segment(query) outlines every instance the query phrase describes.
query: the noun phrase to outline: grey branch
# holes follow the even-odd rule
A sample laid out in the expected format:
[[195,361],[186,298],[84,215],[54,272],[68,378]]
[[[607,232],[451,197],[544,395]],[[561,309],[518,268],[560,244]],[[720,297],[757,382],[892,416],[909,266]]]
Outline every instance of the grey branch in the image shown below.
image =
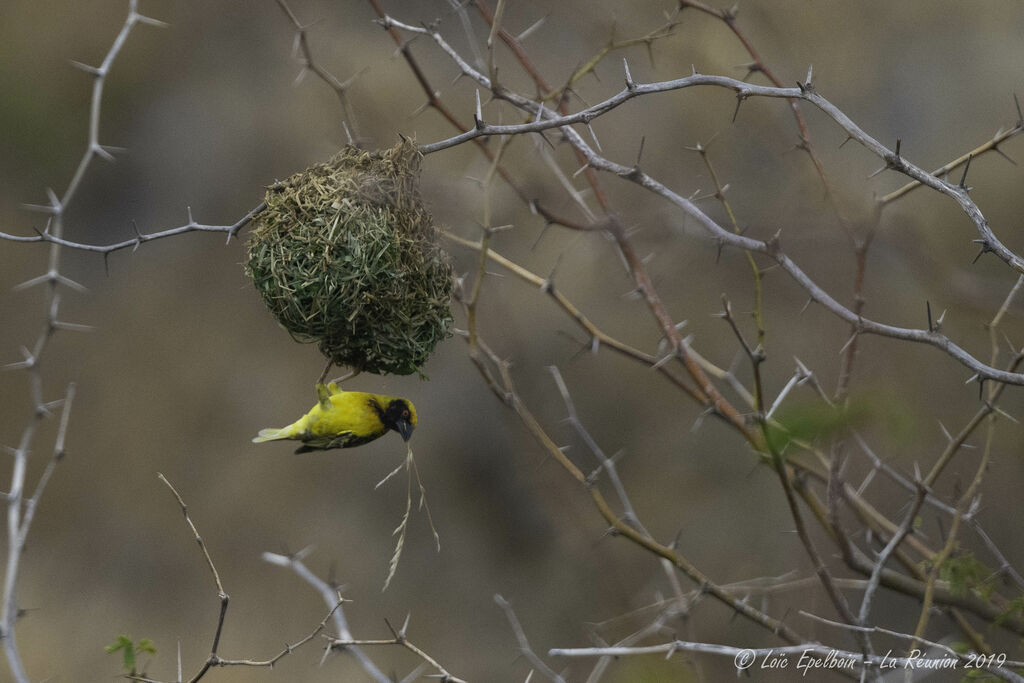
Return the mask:
[[265,203],[261,202],[232,225],[213,225],[201,224],[191,219],[181,226],[151,233],[137,233],[134,238],[105,245],[84,244],[67,240],[56,234],[50,228],[31,236],[21,236],[0,232],[0,239],[30,243],[43,242],[84,251],[100,253],[105,255],[128,248],[136,249],[143,243],[192,232],[226,233],[228,242],[261,211],[265,208]]
[[[927,663],[936,658],[914,657],[898,657],[872,655],[867,657],[862,653],[840,650],[816,643],[809,643],[793,646],[753,649],[714,644],[675,640],[670,642],[647,646],[550,649],[548,654],[552,656],[573,657],[618,657],[660,654],[669,657],[678,652],[702,653],[733,658],[735,662],[745,664],[737,668],[741,671],[757,666],[757,660],[774,657],[805,656],[832,663],[832,670],[848,670],[859,669],[864,662],[873,668],[886,665],[886,669],[906,669]],[[1024,678],[1000,665],[983,669],[1007,681],[1022,682]],[[953,657],[944,652],[944,657],[937,662],[963,662],[960,655]]]
[[68,386],[53,456],[44,470],[31,498],[25,501],[27,462],[39,423],[50,414],[50,405],[44,401],[41,359],[56,330],[78,330],[84,327],[62,322],[58,317],[60,297],[56,287],[63,286],[79,289],[78,285],[60,273],[61,246],[56,240],[62,239],[64,213],[76,194],[93,159],[98,156],[108,160],[112,158],[107,148],[100,144],[98,137],[103,91],[107,74],[134,27],[141,24],[161,27],[165,24],[139,13],[137,0],[129,0],[128,15],[99,67],[84,67],[93,77],[86,149],[62,196],[47,188],[49,204],[43,209],[51,215],[47,230],[52,239],[31,241],[51,241],[46,274],[29,281],[25,286],[39,283],[47,286],[44,308],[45,321],[33,349],[24,351],[25,361],[13,365],[29,372],[29,393],[33,406],[33,411],[23,431],[18,447],[14,450],[10,484],[7,493],[7,553],[0,604],[0,639],[12,677],[19,683],[27,683],[29,677],[21,658],[16,639],[15,625],[19,612],[17,588],[21,557],[39,500],[57,465],[63,456],[74,386]]
[[[799,614],[815,621],[844,630],[852,630],[869,633],[876,633],[886,635],[903,640],[920,643],[941,651],[950,657],[955,658],[964,663],[971,663],[977,660],[971,657],[978,654],[973,652],[966,653],[958,652],[947,645],[905,633],[877,626],[856,626],[830,620],[800,609]],[[1007,660],[999,667],[993,667],[995,675],[1007,680],[1018,681],[1024,681],[1018,674],[1001,669],[1004,666],[1019,668],[1024,667],[1024,662]]]
[[[305,553],[301,552],[291,557],[269,552],[264,552],[261,557],[266,562],[290,569],[320,593],[325,603],[331,605],[338,602],[338,591],[306,567],[302,560]],[[379,683],[388,683],[392,680],[380,670],[363,650],[356,645],[350,645],[344,650],[355,658],[366,673]],[[332,612],[333,623],[340,639],[349,640],[353,639],[341,605]]]
[[297,78],[296,83],[302,80],[306,72],[312,72],[335,92],[341,106],[345,119],[343,123],[349,142],[353,143],[353,137],[358,138],[358,130],[353,109],[348,99],[347,91],[365,69],[361,70],[343,82],[314,60],[308,37],[308,26],[301,24],[289,5],[283,0],[277,0],[277,4],[285,13],[291,22],[296,32],[293,50],[293,55],[300,65],[302,70]]
[[536,132],[550,128],[559,128],[574,147],[584,155],[590,167],[608,172],[633,182],[666,199],[692,218],[718,243],[765,255],[777,262],[813,299],[838,317],[854,326],[858,332],[931,345],[943,351],[971,370],[979,378],[1024,386],[1024,374],[1004,371],[983,363],[939,331],[897,327],[864,318],[835,300],[782,251],[777,239],[761,241],[728,231],[705,214],[692,202],[641,171],[638,167],[618,164],[598,155],[569,124],[586,123],[634,97],[702,85],[726,88],[736,92],[738,98],[759,97],[807,100],[831,118],[851,137],[885,161],[890,167],[955,200],[975,225],[984,246],[1019,272],[1024,273],[1024,259],[1005,247],[992,231],[982,213],[964,188],[933,176],[887,148],[862,130],[837,107],[809,87],[779,88],[754,85],[728,77],[697,74],[674,80],[645,84],[634,84],[601,103],[567,116],[558,116],[536,101],[492,84],[487,76],[475,70],[435,30],[408,25],[386,16],[381,22],[387,28],[395,27],[429,37],[452,59],[465,75],[500,98],[537,117],[536,121],[515,126],[492,126],[480,121],[474,129],[440,142],[420,147],[424,153],[438,151],[482,135],[509,135],[521,132]]
[[566,683],[564,678],[544,662],[533,650],[530,645],[527,637],[510,603],[500,594],[496,594],[494,598],[496,603],[502,608],[516,637],[521,652],[534,667],[554,683]]
[[924,484],[917,481],[917,492],[911,507],[899,528],[879,554],[863,596],[857,619],[860,626],[866,626],[873,598],[880,582],[882,570],[892,554],[912,529],[917,516],[928,492]]

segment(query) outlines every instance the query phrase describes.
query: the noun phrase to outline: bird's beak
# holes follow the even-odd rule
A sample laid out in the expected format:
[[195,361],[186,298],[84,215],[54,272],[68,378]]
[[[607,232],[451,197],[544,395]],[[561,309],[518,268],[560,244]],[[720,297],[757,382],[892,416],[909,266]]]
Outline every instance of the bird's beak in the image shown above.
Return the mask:
[[414,429],[412,424],[408,421],[403,419],[398,419],[395,423],[395,429],[407,443],[411,437]]

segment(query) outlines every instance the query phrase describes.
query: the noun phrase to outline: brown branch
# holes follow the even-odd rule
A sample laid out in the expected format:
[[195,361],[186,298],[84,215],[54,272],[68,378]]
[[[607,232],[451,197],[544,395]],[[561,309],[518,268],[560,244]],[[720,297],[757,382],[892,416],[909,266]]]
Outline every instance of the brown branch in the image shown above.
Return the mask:
[[306,71],[310,71],[331,88],[337,96],[347,122],[346,131],[350,143],[358,139],[358,130],[355,119],[355,115],[347,96],[347,91],[365,69],[359,71],[344,82],[340,81],[314,59],[309,43],[307,27],[300,23],[292,10],[285,0],[276,0],[278,5],[290,20],[296,32],[295,55],[303,70],[297,78],[302,79]]
[[[886,537],[898,531],[897,525],[886,518],[867,502],[849,484],[844,484],[843,498],[852,504],[859,517],[872,528],[877,536]],[[888,588],[920,598],[924,592],[924,572],[912,579],[887,568],[881,575],[880,583]],[[587,319],[583,317],[578,323],[611,348],[642,363],[649,363],[654,358],[636,350],[623,349],[616,345],[613,338],[608,338]],[[491,250],[487,253],[489,259],[505,267],[522,279],[535,285],[542,290],[546,280]],[[978,601],[959,601],[959,607],[992,619],[1000,613]],[[853,569],[870,577],[876,565],[859,555],[849,560],[848,565]],[[828,533],[834,533],[824,510],[815,508],[806,489],[800,487],[796,490],[804,497]],[[575,320],[578,310],[571,302],[555,290],[549,294]],[[912,534],[904,539],[927,557],[933,556],[934,552],[926,547]],[[790,459],[790,465],[797,466],[817,480],[826,482],[826,478],[815,470]],[[511,397],[496,382],[490,387],[503,402],[510,403]],[[954,597],[948,590],[938,592],[936,602],[946,605],[950,604]],[[478,249],[478,244],[445,232],[449,239],[465,246]],[[1010,629],[1024,634],[1024,623],[1013,622]],[[918,570],[915,564],[902,558],[898,550],[895,556],[900,557],[906,567]],[[952,616],[962,627],[966,624],[958,613],[954,612]],[[962,444],[969,436],[967,430],[956,438]],[[491,353],[494,362],[501,362]],[[666,365],[657,368],[662,372]]]
[[[661,325],[663,332],[670,342],[674,353],[679,355],[688,371],[698,384],[701,392],[707,396],[706,404],[715,414],[723,416],[730,421],[754,443],[756,443],[756,433],[750,430],[742,417],[721,394],[686,349],[679,331],[665,309],[641,260],[636,255],[617,217],[609,216],[608,223],[604,226],[616,240],[634,278],[638,289]],[[510,48],[541,90],[549,91],[550,87],[533,65],[516,38],[500,28],[497,33]],[[610,212],[610,207],[594,173],[581,150],[573,147],[578,159],[584,165],[587,178],[599,203],[606,212]],[[475,5],[487,23],[494,29],[494,17],[483,0],[475,0]],[[563,115],[567,113],[567,105],[563,100],[558,107]],[[370,0],[382,18],[387,18],[381,11],[375,0]],[[492,88],[497,94],[499,87],[492,80]],[[391,26],[387,29],[396,37],[396,30]],[[426,78],[418,76],[423,84]],[[471,342],[471,356],[474,348]],[[474,332],[470,329],[471,340]]]
[[615,40],[613,36],[592,58],[575,70],[561,90],[549,94],[544,97],[545,100],[563,97],[564,92],[570,89],[580,80],[589,73],[593,72],[599,63],[607,56],[613,52],[637,45],[645,45],[653,63],[652,46],[655,41],[674,35],[674,29],[681,23],[676,19],[677,13],[660,26],[644,35],[639,37],[620,40]]
[[[431,85],[425,74],[412,54],[409,43],[403,40],[397,29],[391,26],[384,27],[392,38],[427,98],[427,105],[442,115],[453,127],[463,132],[473,129],[462,123],[440,98],[438,93]],[[515,180],[507,169],[499,165],[496,171],[523,202],[529,204],[531,199],[519,183]],[[491,162],[495,161],[495,156],[482,139],[475,139],[474,143],[478,150]],[[367,0],[382,21],[388,17],[380,5],[378,0]]]
[[[737,25],[735,9],[715,9],[696,0],[679,0],[679,9],[692,8],[709,15],[723,22],[736,37],[753,60],[747,69],[751,72],[760,72],[776,87],[780,88],[784,86],[760,55],[751,42]],[[800,141],[798,147],[806,152],[822,184],[829,205],[841,227],[850,239],[854,239],[854,233],[849,223],[840,211],[830,182],[821,161],[817,155],[812,144],[808,126],[797,99],[789,97],[788,102],[798,128]],[[810,81],[810,72],[807,79]],[[808,87],[812,84],[807,82]]]
[[219,574],[204,542],[188,513],[187,506],[179,493],[169,481],[162,474],[158,473],[158,477],[170,490],[179,504],[186,522],[202,552],[215,581],[220,607],[218,620],[209,657],[195,675],[189,679],[189,683],[197,683],[219,659],[217,652],[230,598],[224,590]]
[[[209,666],[223,667],[236,666],[245,666],[261,668],[272,668],[280,660],[312,640],[326,629],[327,622],[345,601],[339,596],[335,604],[314,630],[293,644],[286,644],[282,651],[267,660],[241,659],[226,659],[213,655]],[[126,679],[145,683],[161,683],[163,682],[141,675],[130,674],[125,676]]]
[[[517,38],[506,31],[500,29],[499,36],[512,51],[518,61],[533,80],[541,92],[550,92],[552,89],[534,66]],[[599,182],[596,172],[586,164],[586,160],[578,150],[573,150],[580,166],[584,168],[584,175],[594,194],[595,199],[604,212],[609,213],[611,210],[609,201]],[[494,18],[485,0],[473,0],[485,22],[492,27]],[[565,96],[558,98],[556,109],[563,115],[568,114],[568,102]],[[492,89],[496,96],[500,96],[501,88],[496,81],[492,81]]]
[[946,542],[941,550],[932,560],[928,575],[919,618],[914,633],[914,637],[908,650],[914,649],[918,639],[924,636],[929,620],[939,573],[945,563],[950,557],[956,546],[958,532],[962,518],[968,514],[968,506],[973,505],[989,462],[994,434],[994,416],[988,416],[989,425],[981,458],[974,477],[970,485],[959,501]]
[[[706,398],[699,390],[689,385],[672,373],[668,364],[661,362],[654,356],[631,346],[611,336],[596,326],[576,305],[557,289],[552,281],[544,278],[515,263],[490,248],[487,252],[488,259],[504,267],[521,279],[538,287],[540,291],[548,295],[562,310],[590,335],[592,341],[590,347],[596,350],[603,345],[626,357],[634,360],[648,367],[653,367],[664,377],[700,404],[706,403]],[[460,245],[479,251],[483,250],[483,242],[473,242],[448,232],[442,232],[446,238]]]
[[[383,22],[389,28],[397,27],[421,35],[427,35],[458,64],[463,73],[520,109],[537,115],[544,123],[559,127],[574,148],[586,156],[586,168],[600,169],[631,181],[668,200],[693,218],[714,238],[723,243],[770,256],[806,290],[813,299],[844,320],[858,326],[858,331],[929,344],[941,349],[975,372],[979,377],[1015,384],[1024,384],[1024,376],[999,370],[981,362],[940,332],[901,328],[864,319],[843,306],[819,286],[780,249],[777,237],[764,241],[756,240],[733,234],[717,224],[693,204],[636,167],[627,167],[609,160],[596,153],[570,125],[569,117],[556,117],[534,101],[507,90],[494,87],[488,78],[472,69],[436,31],[408,25],[387,17]],[[639,95],[701,85],[713,85],[734,90],[741,97],[757,96],[804,99],[814,104],[869,150],[886,160],[887,166],[921,181],[933,189],[955,200],[981,235],[985,250],[993,252],[1015,270],[1024,273],[1024,259],[1005,246],[996,236],[965,188],[954,186],[935,178],[890,150],[862,130],[839,109],[811,88],[803,86],[791,89],[755,86],[728,77],[696,75],[675,80],[641,85],[630,81],[627,73],[627,87],[618,94],[572,118],[592,118]],[[447,141],[426,146],[436,151],[472,138],[462,135]],[[499,127],[489,126],[484,134],[498,134]],[[616,216],[609,214],[607,221],[614,223]],[[544,127],[533,125],[528,130],[539,130]],[[622,247],[622,230],[617,240]]]
[[[965,164],[970,160],[988,152],[993,151],[1009,159],[999,148],[999,145],[1024,131],[1024,120],[1020,116],[1019,103],[1018,106],[1018,120],[1012,128],[998,133],[990,140],[936,169],[930,174],[936,177],[942,177],[959,167]],[[878,203],[883,206],[887,205],[900,198],[922,185],[921,181],[917,180],[912,181],[878,199]]]
[[526,428],[548,454],[557,462],[581,485],[587,490],[597,510],[616,534],[623,536],[635,544],[668,561],[706,592],[725,604],[744,617],[760,625],[787,642],[793,643],[802,642],[801,636],[785,624],[730,594],[711,580],[679,553],[647,536],[618,516],[611,508],[599,490],[591,484],[586,475],[573,463],[550,437],[520,398],[508,370],[508,365],[492,353],[485,345],[481,345],[482,349],[489,353],[491,359],[502,371],[503,387],[494,389],[499,398],[516,412]]
[[745,418],[720,392],[689,351],[676,324],[668,313],[652,282],[642,259],[637,255],[621,223],[616,216],[609,216],[607,227],[608,233],[614,238],[636,284],[638,293],[641,295],[659,324],[663,334],[668,339],[673,352],[677,354],[680,360],[701,391],[707,398],[705,406],[715,414],[728,422],[758,451],[764,451],[764,444],[758,432],[750,428]]
[[[708,172],[715,187],[714,197],[719,201],[726,213],[735,234],[742,234],[738,221],[730,203],[726,197],[726,186],[722,184],[709,155],[708,147],[699,143],[690,149],[698,153]],[[757,330],[757,346],[763,347],[765,340],[765,328],[763,310],[763,274],[751,252],[746,250],[745,255],[752,272],[754,284],[754,310],[753,315]]]
[[[434,31],[414,28],[386,18],[385,26],[430,35],[478,84],[491,90],[495,95],[561,128],[576,150],[586,156],[584,171],[601,168],[633,181],[666,197],[689,213],[725,242],[771,256],[819,301],[857,327],[857,331],[878,333],[893,337],[930,343],[942,349],[984,376],[1017,383],[1022,381],[1018,375],[996,370],[977,361],[942,335],[930,330],[925,334],[915,330],[904,330],[863,320],[858,314],[842,307],[818,288],[780,251],[776,240],[760,242],[733,235],[727,238],[690,204],[635,168],[631,169],[608,161],[593,153],[576,132],[566,124],[577,121],[552,121],[555,117],[532,102],[510,92],[468,67]],[[1022,261],[1003,247],[994,237],[975,206],[963,192],[937,181],[890,151],[862,131],[837,109],[808,87],[793,89],[770,89],[738,84],[732,79],[698,76],[669,83],[638,85],[630,81],[627,72],[627,90],[578,117],[583,122],[643,92],[660,92],[685,86],[683,82],[731,87],[742,97],[758,95],[808,100],[820,108],[866,147],[884,158],[894,169],[918,179],[940,192],[956,200],[986,238],[986,244],[993,246],[1010,265],[1019,269]],[[511,384],[508,365],[489,352],[490,360],[497,365],[503,385],[491,384],[492,390],[517,411],[536,437],[537,420],[524,415]],[[636,270],[631,266],[638,292],[647,299],[648,305],[669,339],[678,338],[678,332],[655,293],[652,302],[651,291]],[[475,132],[432,146],[438,150],[478,136],[515,133],[478,122]],[[882,574],[883,585],[900,585],[912,594],[921,595],[920,584],[889,570]],[[612,214],[599,226],[610,232],[619,246],[625,260],[630,265],[631,245],[616,233],[616,219]],[[970,598],[959,602],[947,592],[941,596],[940,601],[950,598],[950,604],[968,605],[971,610],[986,610]],[[817,504],[808,503],[827,531],[834,531],[827,521],[828,513]],[[521,132],[535,132],[543,129],[545,125],[536,125],[528,130],[524,127]],[[741,416],[738,423],[730,418],[731,423],[746,426]],[[862,565],[873,569],[875,564],[865,561]],[[703,391],[707,385],[696,378]],[[709,391],[709,402],[715,399]]]

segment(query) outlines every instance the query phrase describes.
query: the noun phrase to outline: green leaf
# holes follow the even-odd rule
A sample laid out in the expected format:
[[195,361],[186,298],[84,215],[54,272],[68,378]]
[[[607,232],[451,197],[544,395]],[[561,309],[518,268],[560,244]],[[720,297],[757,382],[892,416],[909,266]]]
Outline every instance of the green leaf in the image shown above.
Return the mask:
[[114,644],[104,647],[108,653],[112,653],[122,651],[123,667],[126,671],[135,671],[136,653],[133,641],[127,635],[119,635]]
[[902,402],[883,391],[872,391],[869,397],[852,397],[845,410],[830,406],[819,400],[790,403],[781,407],[772,423],[767,424],[767,437],[774,450],[781,451],[792,441],[808,442],[840,436],[849,429],[870,425],[878,425],[896,439],[906,435],[911,420]]
[[106,652],[111,653],[117,652],[119,650],[127,648],[131,648],[133,644],[130,638],[124,635],[120,635],[114,643],[105,647]]
[[998,615],[994,622],[995,625],[1000,625],[1007,619],[1013,616],[1024,614],[1024,596],[1018,596],[1010,601],[1006,609]]
[[156,654],[155,646],[152,640],[145,638],[140,640],[136,645],[128,635],[119,635],[114,643],[103,648],[108,653],[122,652],[122,665],[125,670],[134,673],[136,668],[137,659],[137,655],[143,653]]
[[951,592],[958,596],[964,596],[971,590],[977,590],[983,599],[987,599],[991,593],[992,587],[985,580],[994,574],[989,568],[975,558],[971,552],[967,551],[955,557],[947,558],[940,568],[939,577],[949,583]]

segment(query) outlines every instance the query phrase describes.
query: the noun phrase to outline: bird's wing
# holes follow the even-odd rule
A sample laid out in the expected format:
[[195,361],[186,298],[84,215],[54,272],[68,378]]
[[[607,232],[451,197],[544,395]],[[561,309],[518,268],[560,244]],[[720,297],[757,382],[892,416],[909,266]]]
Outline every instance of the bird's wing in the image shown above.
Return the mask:
[[303,440],[303,445],[294,452],[301,453],[359,446],[377,438],[379,434],[360,435],[348,429],[334,434],[319,436],[312,436]]

